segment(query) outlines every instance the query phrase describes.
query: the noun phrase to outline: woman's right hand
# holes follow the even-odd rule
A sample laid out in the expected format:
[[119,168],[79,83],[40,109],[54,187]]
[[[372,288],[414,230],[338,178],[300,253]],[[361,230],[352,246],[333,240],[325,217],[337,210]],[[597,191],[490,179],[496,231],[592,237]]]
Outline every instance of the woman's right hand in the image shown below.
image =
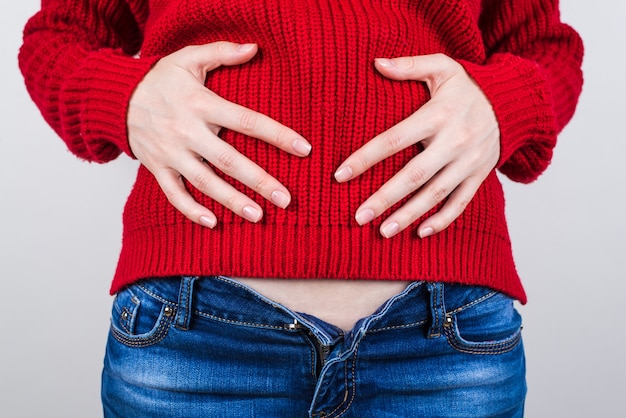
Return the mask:
[[137,87],[130,101],[127,120],[129,143],[133,154],[154,176],[171,204],[193,222],[212,228],[217,224],[217,218],[212,212],[194,200],[184,185],[183,178],[203,193],[249,221],[258,222],[263,216],[261,206],[218,176],[207,163],[208,162],[225,174],[237,180],[281,208],[287,207],[291,199],[290,193],[281,183],[218,136],[221,129],[226,128],[264,141],[296,156],[304,157],[310,153],[311,146],[301,135],[264,115],[228,101],[206,88],[204,84],[207,73],[223,65],[237,65],[249,61],[257,52],[256,44],[237,44],[226,42],[218,42],[205,45],[186,47],[159,60]]

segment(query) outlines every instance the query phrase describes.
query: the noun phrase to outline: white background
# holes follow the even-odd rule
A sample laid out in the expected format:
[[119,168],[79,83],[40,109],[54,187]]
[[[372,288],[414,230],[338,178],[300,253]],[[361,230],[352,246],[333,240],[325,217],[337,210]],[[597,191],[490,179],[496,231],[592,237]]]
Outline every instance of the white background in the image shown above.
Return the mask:
[[[560,137],[552,167],[535,183],[524,187],[505,181],[510,227],[518,266],[531,300],[521,311],[525,318],[524,334],[528,366],[527,417],[624,417],[626,336],[623,330],[626,318],[626,217],[624,160],[626,156],[626,137],[623,126],[626,119],[626,30],[626,3],[622,0],[562,0],[562,18],[581,32],[586,46],[584,91],[576,116]],[[99,382],[110,311],[109,285],[120,246],[122,208],[134,177],[136,163],[125,157],[104,166],[82,162],[72,156],[47,126],[27,96],[15,62],[24,23],[40,7],[37,0],[23,0],[5,8],[1,15],[0,66],[0,293],[0,415],[4,417],[100,417]]]

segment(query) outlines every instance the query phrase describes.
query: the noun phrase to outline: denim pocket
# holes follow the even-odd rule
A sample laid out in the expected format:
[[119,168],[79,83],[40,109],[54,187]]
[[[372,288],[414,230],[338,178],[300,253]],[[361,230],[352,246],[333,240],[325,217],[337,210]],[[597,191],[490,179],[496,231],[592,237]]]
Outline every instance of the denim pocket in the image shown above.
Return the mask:
[[139,285],[133,285],[122,290],[116,295],[113,305],[111,323],[111,334],[118,342],[131,347],[143,347],[155,344],[164,339],[174,319],[175,307],[171,304],[145,292]]
[[447,313],[444,325],[444,334],[452,347],[461,352],[473,354],[501,354],[512,350],[521,342],[521,317],[515,308],[511,298],[501,293],[493,292],[479,299]]

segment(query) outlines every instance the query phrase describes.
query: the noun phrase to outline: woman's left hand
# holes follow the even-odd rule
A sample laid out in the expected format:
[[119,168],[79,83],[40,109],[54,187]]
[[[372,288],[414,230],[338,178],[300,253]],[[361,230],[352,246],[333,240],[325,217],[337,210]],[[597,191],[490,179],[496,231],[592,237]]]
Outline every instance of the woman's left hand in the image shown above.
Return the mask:
[[348,181],[358,176],[380,161],[410,146],[420,143],[425,149],[416,156],[359,207],[355,215],[356,221],[361,225],[369,223],[409,194],[414,194],[406,203],[386,218],[381,225],[380,232],[385,238],[390,238],[409,226],[442,201],[447,200],[437,213],[423,221],[418,227],[418,233],[421,238],[443,231],[462,213],[482,183],[498,162],[500,150],[500,133],[495,115],[490,103],[477,84],[472,80],[459,63],[442,54],[376,60],[375,66],[382,75],[393,80],[413,80],[426,82],[432,98],[408,118],[375,137],[345,160],[334,174],[338,182]]

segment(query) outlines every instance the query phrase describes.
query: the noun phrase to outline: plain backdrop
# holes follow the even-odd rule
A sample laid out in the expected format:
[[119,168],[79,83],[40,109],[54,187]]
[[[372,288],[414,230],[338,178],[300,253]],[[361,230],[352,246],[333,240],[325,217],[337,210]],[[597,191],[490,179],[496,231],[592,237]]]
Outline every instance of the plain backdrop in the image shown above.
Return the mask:
[[[626,336],[623,329],[626,318],[626,217],[624,160],[626,156],[626,137],[623,126],[626,119],[626,46],[626,3],[622,0],[562,0],[562,17],[582,34],[586,46],[584,91],[576,116],[561,136],[551,168],[535,183],[523,186],[505,181],[510,226],[517,263],[529,295],[529,304],[520,309],[525,319],[524,334],[528,368],[527,417],[624,417]],[[121,212],[138,166],[126,156],[104,166],[82,162],[72,156],[43,120],[25,92],[16,59],[24,23],[40,7],[37,0],[24,0],[7,5],[0,17],[2,36],[0,44],[0,279],[0,417],[101,417],[99,396],[100,374],[110,312],[109,288],[121,242]]]

